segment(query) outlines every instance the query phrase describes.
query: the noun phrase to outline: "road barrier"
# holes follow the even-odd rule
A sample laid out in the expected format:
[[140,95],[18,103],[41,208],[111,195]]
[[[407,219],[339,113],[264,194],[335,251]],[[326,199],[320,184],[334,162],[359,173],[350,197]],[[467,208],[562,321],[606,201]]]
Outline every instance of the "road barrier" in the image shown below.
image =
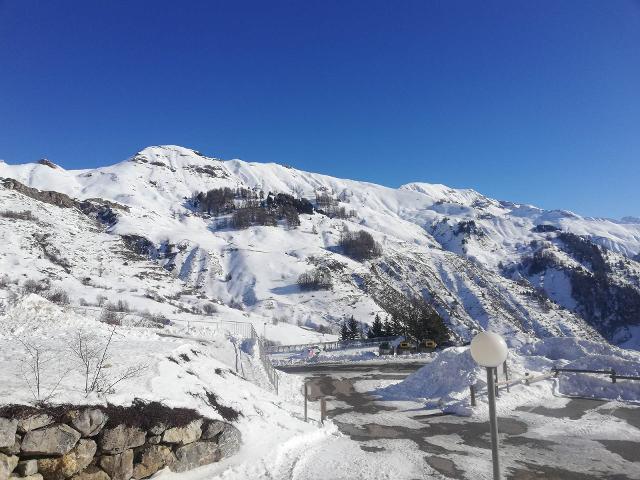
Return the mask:
[[319,342],[306,344],[286,345],[274,345],[267,347],[268,354],[300,352],[310,348],[317,347],[324,351],[328,351],[373,346],[388,342],[392,342],[404,337],[396,336],[391,336],[389,337],[379,337],[370,339],[344,340],[329,342]]
[[554,373],[554,377],[558,377],[560,373],[566,372],[568,373],[591,374],[596,374],[605,375],[611,377],[612,383],[616,383],[617,380],[640,380],[640,376],[618,375],[614,369],[604,370],[575,369],[569,368],[558,368],[554,366],[551,371]]

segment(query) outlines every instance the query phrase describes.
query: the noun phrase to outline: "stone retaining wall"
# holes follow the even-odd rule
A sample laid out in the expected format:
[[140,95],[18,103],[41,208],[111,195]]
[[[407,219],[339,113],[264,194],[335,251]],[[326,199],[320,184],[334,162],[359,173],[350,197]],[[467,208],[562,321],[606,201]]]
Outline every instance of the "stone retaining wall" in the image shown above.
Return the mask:
[[125,480],[146,478],[166,467],[178,473],[218,461],[237,452],[241,441],[240,431],[230,423],[205,418],[188,409],[174,409],[155,403],[137,403],[129,407],[110,406],[98,407],[60,406],[39,408],[20,406],[0,407],[0,480],[16,479],[43,480]]

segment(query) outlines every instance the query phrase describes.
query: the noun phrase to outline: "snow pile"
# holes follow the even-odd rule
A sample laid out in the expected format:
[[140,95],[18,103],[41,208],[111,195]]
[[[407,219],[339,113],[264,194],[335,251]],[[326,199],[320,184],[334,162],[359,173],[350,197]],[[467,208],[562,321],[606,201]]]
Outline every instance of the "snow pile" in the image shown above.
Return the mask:
[[460,402],[468,393],[469,385],[474,384],[480,379],[480,371],[471,357],[469,349],[465,347],[448,348],[437,354],[433,361],[407,377],[401,382],[374,392],[386,400],[413,400],[417,399],[427,401],[430,407],[443,407]]
[[[557,379],[551,378],[525,386],[524,378],[527,374],[531,378],[551,373],[553,367],[593,370],[615,370],[617,375],[640,376],[640,353],[615,347],[603,342],[596,342],[575,338],[564,337],[538,340],[510,349],[508,361],[509,377],[514,384],[507,393],[505,386],[500,386],[501,394],[497,411],[507,411],[534,399],[540,399],[554,394],[636,402],[640,402],[640,382],[620,379],[614,384],[608,375],[593,374],[561,373]],[[468,347],[448,348],[436,354],[434,360],[399,383],[373,392],[385,400],[416,400],[425,402],[429,408],[440,407],[443,411],[463,415],[486,414],[486,372],[473,361]],[[476,385],[478,407],[474,411],[470,406],[470,385]],[[504,380],[503,368],[499,367],[499,382]]]

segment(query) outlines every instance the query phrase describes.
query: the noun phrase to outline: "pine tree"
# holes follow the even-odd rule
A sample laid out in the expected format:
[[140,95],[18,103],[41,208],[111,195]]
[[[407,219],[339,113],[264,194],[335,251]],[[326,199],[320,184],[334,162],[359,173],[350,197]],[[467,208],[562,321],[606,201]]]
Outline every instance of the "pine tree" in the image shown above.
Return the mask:
[[342,342],[350,339],[350,333],[346,323],[346,321],[342,323],[340,334]]
[[383,327],[384,336],[393,336],[394,332],[391,324],[389,320],[389,316],[387,315],[384,322]]
[[348,330],[349,338],[352,340],[358,339],[360,332],[359,324],[352,315],[349,319],[348,322]]
[[385,336],[384,327],[382,322],[378,314],[376,314],[374,321],[371,326],[368,332],[368,338],[375,338]]

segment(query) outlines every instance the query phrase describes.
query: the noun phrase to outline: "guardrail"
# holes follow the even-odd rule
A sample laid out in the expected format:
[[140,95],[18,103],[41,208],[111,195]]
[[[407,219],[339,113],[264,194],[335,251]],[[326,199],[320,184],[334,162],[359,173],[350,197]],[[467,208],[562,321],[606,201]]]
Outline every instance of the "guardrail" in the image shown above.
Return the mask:
[[614,369],[604,370],[575,369],[569,368],[558,368],[554,366],[551,370],[553,371],[554,377],[558,377],[560,373],[566,372],[571,373],[593,374],[597,374],[609,376],[613,382],[611,383],[616,383],[617,380],[640,380],[640,376],[618,375]]
[[380,337],[369,339],[347,340],[342,340],[330,342],[320,342],[304,344],[288,345],[275,345],[267,347],[267,353],[271,354],[280,353],[287,353],[303,351],[313,347],[318,347],[326,351],[339,350],[353,348],[357,348],[376,345],[387,342],[391,342],[403,337],[395,336],[391,336],[389,337]]

